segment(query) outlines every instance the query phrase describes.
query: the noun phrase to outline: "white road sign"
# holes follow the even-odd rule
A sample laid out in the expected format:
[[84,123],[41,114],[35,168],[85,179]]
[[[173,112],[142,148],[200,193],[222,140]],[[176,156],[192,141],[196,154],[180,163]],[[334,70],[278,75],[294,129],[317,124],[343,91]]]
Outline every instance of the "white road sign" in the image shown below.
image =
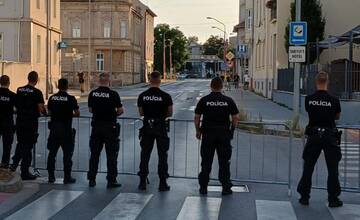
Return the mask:
[[292,63],[305,63],[306,61],[306,47],[304,46],[290,46],[289,49],[289,62]]

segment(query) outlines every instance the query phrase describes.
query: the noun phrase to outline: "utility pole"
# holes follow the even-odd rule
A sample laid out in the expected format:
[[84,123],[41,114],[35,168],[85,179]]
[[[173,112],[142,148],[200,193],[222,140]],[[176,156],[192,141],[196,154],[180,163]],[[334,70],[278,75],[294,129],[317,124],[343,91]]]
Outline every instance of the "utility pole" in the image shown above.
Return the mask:
[[170,54],[170,79],[173,79],[173,68],[172,53],[172,48],[173,42],[171,41],[169,42]]
[[[301,64],[299,63],[295,63],[294,70],[294,84],[293,109],[294,119],[295,119],[299,116],[300,110],[300,78]],[[301,21],[301,0],[296,0],[296,21]]]
[[168,31],[165,31],[163,35],[163,77],[165,81],[166,79],[166,47],[165,40],[166,32]]

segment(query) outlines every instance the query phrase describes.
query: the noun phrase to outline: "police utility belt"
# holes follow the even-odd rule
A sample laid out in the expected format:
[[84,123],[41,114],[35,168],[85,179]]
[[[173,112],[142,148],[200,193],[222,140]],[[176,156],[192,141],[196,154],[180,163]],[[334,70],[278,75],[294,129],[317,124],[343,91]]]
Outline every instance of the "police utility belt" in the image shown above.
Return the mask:
[[169,120],[156,118],[144,117],[143,123],[145,127],[146,126],[152,128],[158,127],[165,126],[167,131],[169,131],[170,125],[170,124]]
[[336,137],[338,145],[342,144],[341,143],[341,141],[342,131],[341,131],[336,128],[318,127],[319,126],[310,127],[308,126],[305,131],[305,134],[308,136],[314,136],[316,135],[320,137],[321,138],[325,136],[330,136],[332,135]]

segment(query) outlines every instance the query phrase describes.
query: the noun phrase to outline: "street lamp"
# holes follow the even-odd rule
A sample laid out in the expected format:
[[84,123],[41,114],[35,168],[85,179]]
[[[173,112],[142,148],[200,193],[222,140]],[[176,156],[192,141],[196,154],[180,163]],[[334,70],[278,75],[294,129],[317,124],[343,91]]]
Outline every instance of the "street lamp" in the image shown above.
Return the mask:
[[212,28],[218,29],[219,30],[223,32],[224,34],[224,55],[223,60],[224,58],[224,64],[226,64],[226,59],[227,47],[226,43],[227,45],[226,40],[226,27],[225,23],[222,22],[215,18],[211,17],[207,17],[208,20],[213,20],[222,25],[223,25],[224,29],[223,30],[217,27],[213,26]]

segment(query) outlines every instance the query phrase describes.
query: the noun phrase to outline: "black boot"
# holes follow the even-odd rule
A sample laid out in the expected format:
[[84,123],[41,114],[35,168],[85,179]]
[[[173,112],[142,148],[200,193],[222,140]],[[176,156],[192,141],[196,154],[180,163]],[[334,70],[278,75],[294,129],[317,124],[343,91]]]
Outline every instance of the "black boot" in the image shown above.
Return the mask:
[[115,181],[108,181],[107,186],[107,188],[118,188],[122,186],[122,184],[118,183],[116,179]]
[[202,195],[207,195],[208,192],[207,187],[208,186],[200,186],[199,193]]
[[161,178],[160,181],[159,186],[159,190],[160,192],[169,191],[170,189],[170,187],[167,183],[166,178]]
[[22,180],[26,181],[27,180],[34,180],[38,177],[36,175],[32,174],[29,172],[21,172],[21,176]]
[[48,182],[50,183],[54,183],[56,180],[55,176],[54,171],[50,171],[49,169],[48,174]]
[[341,207],[343,206],[343,202],[338,198],[332,198],[334,199],[329,199],[329,204],[327,205],[331,208]]
[[71,172],[65,172],[64,174],[64,178],[63,183],[66,184],[72,184],[76,183],[76,179],[71,176]]
[[140,182],[138,186],[138,189],[142,191],[146,191],[147,185],[147,180],[146,182],[147,178],[145,177],[140,177]]
[[309,204],[309,198],[304,196],[301,196],[300,200],[299,198],[299,203],[304,206],[308,206]]

